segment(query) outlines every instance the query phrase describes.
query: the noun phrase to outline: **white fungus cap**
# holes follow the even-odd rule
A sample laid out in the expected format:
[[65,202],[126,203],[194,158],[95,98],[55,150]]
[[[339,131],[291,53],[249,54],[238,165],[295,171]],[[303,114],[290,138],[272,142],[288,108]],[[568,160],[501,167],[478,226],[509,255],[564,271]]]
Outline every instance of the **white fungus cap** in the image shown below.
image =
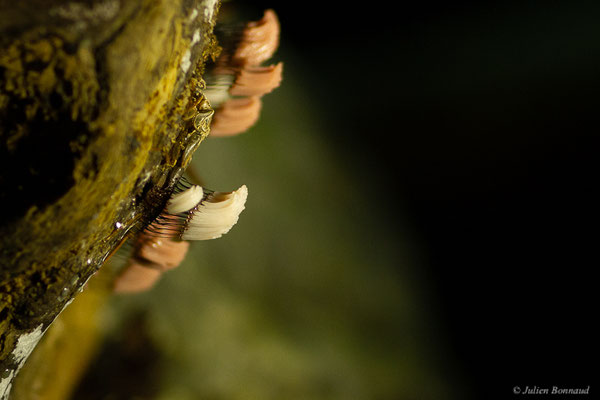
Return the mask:
[[203,194],[203,190],[201,186],[195,185],[188,189],[171,197],[167,207],[167,212],[171,214],[175,214],[188,211],[193,208],[202,200]]
[[235,191],[226,193],[220,192],[216,192],[209,196],[197,209],[193,211],[193,216],[189,221],[182,236],[182,240],[206,240],[218,238],[229,231],[237,222],[240,214],[244,210],[248,192],[248,188],[244,185]]
[[230,73],[222,73],[224,74],[219,74],[212,77],[203,93],[206,98],[209,102],[212,107],[217,108],[230,98],[230,96],[228,92],[234,80],[234,75]]

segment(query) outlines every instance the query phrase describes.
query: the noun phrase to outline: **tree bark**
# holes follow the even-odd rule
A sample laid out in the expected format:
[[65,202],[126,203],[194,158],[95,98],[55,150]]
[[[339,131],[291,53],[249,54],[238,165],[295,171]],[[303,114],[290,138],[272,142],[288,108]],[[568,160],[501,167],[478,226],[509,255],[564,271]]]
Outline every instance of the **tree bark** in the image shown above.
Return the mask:
[[3,207],[0,217],[0,399],[8,398],[14,377],[48,327],[110,255],[127,237],[159,214],[196,148],[208,133],[193,120],[202,111],[195,108],[202,96],[202,69],[205,61],[218,51],[212,31],[218,7],[218,0],[97,0],[82,2],[29,0],[18,2],[0,1],[0,201]]

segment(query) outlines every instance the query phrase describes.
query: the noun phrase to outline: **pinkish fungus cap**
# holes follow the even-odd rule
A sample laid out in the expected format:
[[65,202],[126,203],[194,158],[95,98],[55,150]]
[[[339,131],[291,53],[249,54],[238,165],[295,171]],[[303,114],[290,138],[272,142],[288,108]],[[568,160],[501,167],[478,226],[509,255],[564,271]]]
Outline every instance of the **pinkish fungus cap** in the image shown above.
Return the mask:
[[133,293],[142,292],[148,290],[154,286],[161,276],[161,270],[146,267],[137,262],[132,260],[117,278],[114,283],[114,292],[119,293]]
[[231,136],[245,131],[255,124],[259,117],[262,104],[260,98],[253,96],[254,97],[229,99],[216,111],[212,121],[210,135],[214,137]]
[[163,271],[169,270],[175,268],[181,264],[185,257],[189,248],[189,242],[183,241],[175,241],[167,239],[161,239],[159,238],[145,243],[139,250],[137,255],[142,258],[156,265],[157,268]]
[[241,69],[235,81],[230,90],[230,94],[234,96],[261,96],[271,92],[280,85],[282,78],[283,63],[277,63],[279,64],[262,67],[248,67]]
[[233,62],[238,65],[249,65],[256,66],[268,59],[273,55],[279,44],[280,26],[278,19],[274,11],[270,9],[265,11],[263,18],[258,21],[248,23],[243,32],[241,41],[232,58]]

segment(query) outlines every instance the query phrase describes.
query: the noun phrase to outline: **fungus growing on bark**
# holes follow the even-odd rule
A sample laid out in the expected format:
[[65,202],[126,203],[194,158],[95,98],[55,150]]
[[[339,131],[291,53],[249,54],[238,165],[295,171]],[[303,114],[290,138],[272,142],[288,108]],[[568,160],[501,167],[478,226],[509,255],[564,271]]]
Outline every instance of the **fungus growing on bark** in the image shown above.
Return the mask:
[[[196,184],[172,196],[165,211],[142,231],[135,240],[134,250],[127,264],[117,277],[113,287],[115,292],[128,293],[149,290],[159,279],[161,274],[180,265],[189,249],[189,241],[217,239],[228,232],[237,223],[240,213],[244,210],[248,192],[245,184],[235,191],[223,193],[205,190]],[[140,280],[135,280],[138,275]]]
[[208,71],[206,96],[215,110],[211,128],[211,137],[230,136],[244,132],[254,125],[259,118],[261,107],[261,97],[269,93],[280,85],[282,79],[283,63],[279,62],[275,65],[261,66],[262,63],[272,57],[279,44],[280,27],[278,19],[273,10],[266,10],[261,20],[247,23],[240,32],[229,33],[233,37],[225,41],[223,51],[212,67]]

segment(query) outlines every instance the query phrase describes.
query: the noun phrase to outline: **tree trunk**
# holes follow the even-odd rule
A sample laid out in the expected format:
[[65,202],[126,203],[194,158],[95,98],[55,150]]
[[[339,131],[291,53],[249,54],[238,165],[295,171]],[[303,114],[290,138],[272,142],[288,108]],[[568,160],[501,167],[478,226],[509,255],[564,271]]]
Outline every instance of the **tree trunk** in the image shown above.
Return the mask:
[[122,241],[161,212],[174,185],[185,169],[193,152],[208,132],[198,126],[196,105],[202,97],[202,69],[205,60],[218,50],[212,32],[218,7],[218,0],[98,0],[82,2],[29,0],[9,2],[2,0],[0,4],[0,201],[4,209],[0,215],[0,399],[8,398],[13,379],[47,328]]

